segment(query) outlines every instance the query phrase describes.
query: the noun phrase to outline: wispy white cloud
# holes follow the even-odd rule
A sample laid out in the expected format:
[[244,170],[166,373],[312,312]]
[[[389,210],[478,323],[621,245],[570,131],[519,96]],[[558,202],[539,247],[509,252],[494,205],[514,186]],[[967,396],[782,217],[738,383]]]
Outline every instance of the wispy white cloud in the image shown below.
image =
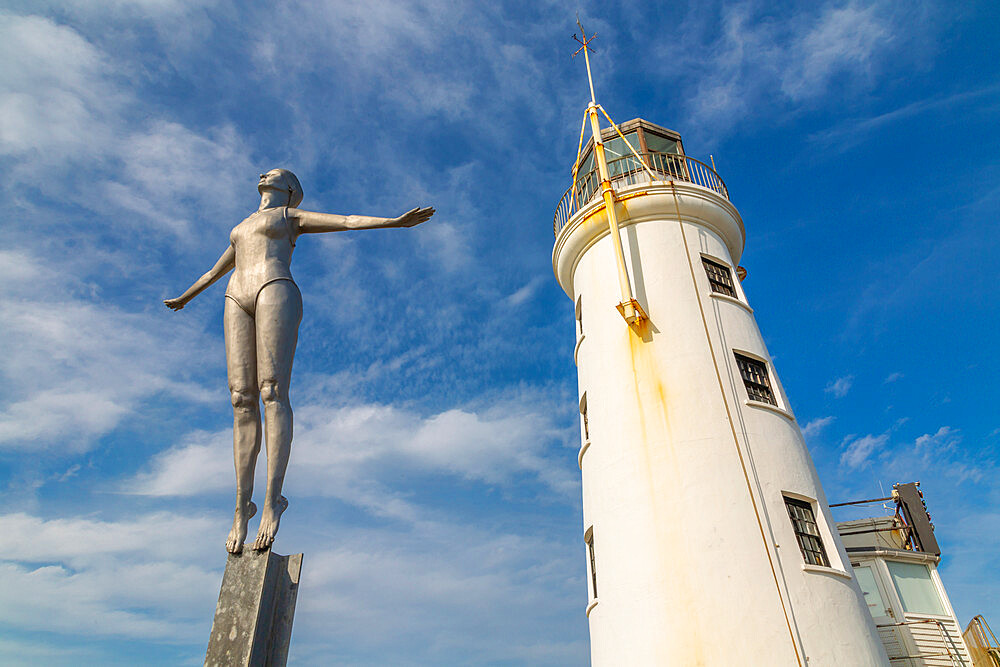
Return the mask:
[[173,331],[165,330],[155,316],[124,311],[118,306],[73,295],[74,278],[60,266],[46,263],[23,251],[0,251],[0,265],[16,268],[2,271],[11,279],[0,298],[0,343],[7,352],[0,359],[0,376],[8,386],[19,388],[0,410],[0,448],[24,450],[60,449],[65,453],[86,450],[144,401],[158,395],[169,395],[175,399],[201,401],[208,396],[200,386],[186,379],[186,367],[207,363],[199,349],[176,337],[179,329],[188,341],[204,341],[204,335],[181,321]]
[[[0,57],[19,66],[5,68],[0,76],[0,154],[15,162],[3,186],[29,206],[23,194],[41,191],[49,201],[67,202],[93,212],[108,229],[134,234],[137,228],[179,237],[182,244],[193,245],[191,221],[210,227],[224,227],[217,219],[219,210],[235,215],[231,205],[242,191],[252,193],[255,182],[249,151],[232,126],[225,125],[203,134],[161,116],[161,110],[138,97],[129,79],[126,63],[107,53],[73,27],[42,17],[0,13]],[[70,227],[63,232],[78,237],[79,231]],[[43,219],[48,228],[55,224],[51,218]]]
[[153,639],[160,641],[199,641],[203,622],[195,617],[200,607],[209,609],[218,580],[214,573],[191,563],[202,559],[215,527],[206,519],[163,512],[120,521],[105,521],[90,517],[47,520],[24,513],[0,515],[0,530],[6,536],[0,554],[0,623],[12,628],[97,636],[112,636]]
[[64,482],[74,477],[78,476],[82,467],[79,463],[69,466],[63,473],[58,473],[52,477],[60,482]]
[[[585,641],[552,642],[538,620],[571,616],[572,609],[585,603],[581,561],[565,543],[547,536],[492,530],[455,521],[437,522],[420,518],[412,531],[402,532],[389,528],[343,526],[334,534],[308,527],[284,529],[306,554],[296,618],[296,655],[302,664],[324,664],[333,651],[350,662],[370,663],[376,655],[398,656],[399,661],[431,664],[488,654],[524,663],[573,664],[587,655]],[[80,638],[125,637],[155,643],[204,643],[225,560],[216,524],[171,512],[140,515],[114,522],[82,517],[47,520],[23,513],[0,515],[5,544],[0,549],[0,621],[10,628],[61,633]],[[493,627],[489,634],[474,630]]]
[[872,456],[885,447],[889,439],[889,432],[877,436],[868,434],[862,437],[848,436],[843,443],[845,447],[840,460],[841,464],[853,469],[863,468],[870,464]]
[[900,107],[871,116],[844,120],[835,126],[813,134],[810,139],[828,149],[832,147],[838,150],[845,150],[864,140],[873,132],[893,123],[919,115],[960,106],[966,106],[970,103],[983,98],[997,97],[1000,92],[1000,85],[995,84],[977,89],[911,102]]
[[[464,526],[422,523],[414,536],[392,536],[366,531],[364,542],[348,534],[344,543],[318,553],[311,570],[320,578],[313,591],[299,593],[303,626],[298,630],[324,637],[333,645],[339,637],[351,637],[350,650],[364,656],[371,651],[390,652],[389,663],[413,661],[412,646],[420,646],[417,661],[430,663],[477,662],[485,655],[520,664],[575,664],[586,659],[587,643],[576,640],[557,640],[526,627],[526,622],[563,609],[569,613],[584,603],[585,593],[574,590],[575,585],[582,587],[582,568],[562,551],[565,545],[547,539],[504,532],[493,534]],[[387,648],[385,636],[397,637]],[[562,601],[551,598],[553,594],[567,596]],[[475,629],[484,627],[493,628],[486,634]],[[429,646],[425,638],[435,637]],[[357,662],[371,663],[370,657]]]
[[422,230],[416,240],[420,247],[429,253],[441,271],[454,273],[466,268],[472,259],[472,253],[464,230],[452,223],[435,221],[435,223]]
[[849,392],[853,384],[854,375],[849,375],[838,378],[827,385],[824,391],[827,393],[833,394],[835,398],[842,398]]
[[207,518],[166,512],[139,514],[125,520],[111,521],[88,517],[45,519],[25,513],[0,514],[0,530],[6,537],[0,549],[0,559],[17,562],[41,564],[59,562],[72,569],[86,568],[110,556],[126,554],[152,556],[163,551],[163,535],[171,535],[175,558],[196,558],[205,554],[205,539],[216,527]]
[[514,292],[504,298],[504,302],[508,305],[514,307],[518,306],[530,300],[541,287],[548,278],[544,276],[536,276]]
[[103,184],[107,201],[120,207],[124,212],[139,216],[144,224],[136,225],[126,214],[122,223],[149,228],[172,232],[186,246],[213,238],[204,231],[210,230],[219,234],[214,243],[220,254],[225,247],[224,227],[235,225],[235,221],[218,215],[219,211],[232,211],[231,204],[241,201],[253,202],[256,179],[248,148],[232,126],[219,127],[208,134],[197,133],[175,122],[156,120],[130,134],[115,150],[115,158],[123,164],[118,177]]
[[929,476],[939,480],[950,479],[953,483],[978,482],[989,479],[997,464],[990,456],[980,457],[961,447],[963,437],[960,431],[949,426],[943,426],[930,433],[925,433],[908,442],[891,443],[890,438],[908,420],[898,420],[891,429],[879,435],[849,436],[842,443],[841,465],[855,471],[869,467],[876,459],[883,468],[883,472],[900,479],[918,479]]
[[914,441],[914,449],[917,453],[926,454],[938,454],[946,452],[953,451],[961,440],[961,435],[954,429],[948,426],[942,426],[933,434],[928,433],[920,436]]
[[[83,629],[98,636],[121,636],[165,641],[172,638],[196,642],[199,623],[187,618],[186,622],[128,610],[130,605],[140,601],[126,599],[136,584],[145,584],[140,590],[149,588],[150,582],[162,582],[167,585],[156,593],[171,589],[177,591],[178,577],[188,590],[192,571],[177,572],[177,567],[150,565],[140,568],[122,568],[115,572],[104,572],[97,576],[75,573],[61,566],[50,565],[31,569],[13,564],[0,562],[0,622],[11,628],[77,634]],[[200,584],[203,590],[212,585],[214,577],[201,572],[202,580]],[[147,604],[156,600],[155,593],[141,602]],[[161,599],[158,611],[169,608]],[[98,628],[96,619],[103,619]]]
[[904,377],[904,373],[896,371],[898,372],[893,372],[888,375],[884,380],[884,384],[889,384],[895,382]]
[[[314,404],[296,407],[296,435],[288,474],[289,494],[332,497],[366,508],[378,515],[413,519],[415,510],[401,495],[406,489],[397,488],[399,470],[421,473],[443,473],[488,484],[502,485],[527,473],[562,497],[575,497],[578,486],[569,464],[551,459],[550,447],[561,447],[564,429],[534,396],[477,410],[453,408],[426,418],[411,410],[378,404],[332,407]],[[187,496],[218,492],[233,488],[231,437],[229,430],[217,433],[193,432],[182,444],[158,455],[147,470],[125,485],[126,492],[155,496]]]
[[807,25],[804,33],[793,38],[785,61],[780,68],[781,90],[794,102],[817,97],[826,93],[833,77],[841,73],[849,73],[853,79],[862,78],[870,85],[873,62],[880,53],[892,47],[894,27],[884,5],[850,2],[845,5],[828,5],[822,8],[819,15]]
[[0,149],[7,156],[44,158],[55,160],[69,156],[86,157],[95,147],[112,142],[113,128],[99,119],[115,110],[122,99],[107,81],[105,71],[112,67],[111,61],[71,27],[59,25],[47,18],[0,13],[0,58],[9,63],[18,63],[17,67],[4,67],[0,79]]
[[802,432],[805,438],[809,439],[814,438],[836,419],[833,415],[814,419],[806,423],[802,428]]
[[[934,306],[958,299],[979,289],[979,284],[974,274],[961,272],[960,268],[974,262],[985,253],[994,252],[997,245],[991,226],[994,207],[1000,194],[999,187],[969,207],[972,216],[961,216],[965,224],[946,226],[942,235],[933,237],[933,241],[902,245],[892,252],[879,254],[859,283],[860,292],[846,312],[844,334],[854,339],[863,332],[880,332],[888,319],[914,307]],[[948,210],[947,218],[956,214]]]
[[960,431],[949,426],[942,426],[935,432],[922,434],[913,441],[910,457],[910,465],[921,465],[926,473],[949,477],[960,483],[968,481],[979,482],[988,477],[996,467],[996,463],[990,456],[980,457],[961,448],[963,437]]
[[[428,0],[380,3],[377,9],[365,6],[309,0],[276,8],[266,29],[251,34],[253,57],[264,71],[282,72],[291,78],[330,66],[338,72],[338,102],[347,112],[363,111],[377,90],[383,118],[422,118],[435,122],[459,120],[476,129],[476,142],[501,148],[497,139],[513,139],[516,132],[535,132],[533,120],[550,120],[555,115],[549,100],[561,98],[565,91],[545,64],[546,54],[537,47],[556,30],[573,24],[555,5],[540,3],[533,22],[492,41],[480,39],[508,20],[502,8],[487,4],[468,4]],[[507,112],[515,104],[521,114],[517,123]],[[302,14],[309,15],[310,21],[301,21]]]
[[[678,40],[653,47],[658,57],[670,62],[688,101],[688,127],[711,127],[711,141],[749,119],[780,117],[817,104],[834,92],[849,95],[872,89],[888,68],[930,47],[934,26],[925,10],[901,13],[889,2],[813,3],[799,6],[797,11],[774,12],[770,4],[752,2],[692,5],[677,32]],[[636,25],[632,31],[645,33],[645,26]]]
[[40,664],[49,665],[67,665],[78,664],[82,659],[94,664],[101,661],[103,657],[100,652],[84,646],[42,644],[30,638],[21,639],[5,638],[0,638],[0,653],[9,667],[33,667]]

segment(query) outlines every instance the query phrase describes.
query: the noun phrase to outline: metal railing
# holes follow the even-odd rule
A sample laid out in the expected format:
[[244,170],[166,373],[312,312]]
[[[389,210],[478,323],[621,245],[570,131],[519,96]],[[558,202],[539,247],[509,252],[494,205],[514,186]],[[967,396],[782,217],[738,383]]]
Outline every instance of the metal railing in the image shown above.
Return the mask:
[[[728,199],[728,191],[723,181],[711,167],[693,158],[683,155],[670,153],[649,152],[639,154],[639,158],[631,155],[608,161],[608,168],[612,183],[616,187],[653,182],[647,168],[656,174],[659,179],[685,181],[710,189]],[[571,216],[600,192],[600,175],[595,167],[587,173],[577,177],[575,187],[571,185],[564,194],[555,212],[553,226],[554,234],[558,235]]]
[[974,667],[1000,667],[1000,644],[982,615],[977,615],[971,620],[963,634],[964,639],[970,651]]
[[[917,644],[918,653],[893,656],[889,656],[890,662],[901,660],[911,661],[915,659],[923,659],[923,663],[927,664],[927,659],[946,658],[948,663],[954,667],[968,667],[962,655],[951,634],[941,621],[936,619],[915,619],[901,622],[875,625],[877,629],[911,626],[926,624],[934,625],[940,637],[940,643],[929,651],[923,650],[924,646],[920,646],[922,642],[914,637],[914,643]],[[922,643],[926,645],[926,640]]]

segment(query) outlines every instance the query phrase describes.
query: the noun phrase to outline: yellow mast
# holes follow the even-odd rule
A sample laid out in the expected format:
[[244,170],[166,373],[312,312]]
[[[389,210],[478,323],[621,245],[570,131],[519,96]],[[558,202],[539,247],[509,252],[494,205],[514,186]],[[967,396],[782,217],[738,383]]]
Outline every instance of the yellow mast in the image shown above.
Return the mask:
[[[617,308],[629,326],[636,326],[643,320],[648,318],[633,295],[624,255],[615,209],[616,195],[611,182],[602,140],[596,100],[589,59],[589,44],[597,35],[588,38],[578,17],[577,23],[583,36],[582,40],[575,38],[582,46],[574,53],[574,57],[582,51],[584,52],[591,97],[591,101],[586,110],[586,115],[589,119],[592,133],[595,159],[601,180],[601,190],[613,245],[616,257],[621,296],[621,300]],[[577,167],[580,160],[578,154]]]

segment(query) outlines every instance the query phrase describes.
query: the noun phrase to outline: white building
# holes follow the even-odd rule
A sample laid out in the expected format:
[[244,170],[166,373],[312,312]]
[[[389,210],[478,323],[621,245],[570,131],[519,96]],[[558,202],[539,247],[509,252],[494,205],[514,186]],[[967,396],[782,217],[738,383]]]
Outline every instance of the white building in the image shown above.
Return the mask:
[[556,212],[553,266],[559,284],[576,305],[577,341],[574,355],[578,368],[582,441],[579,454],[583,483],[584,542],[587,563],[592,664],[599,666],[736,665],[864,666],[889,664],[848,557],[835,528],[820,481],[737,275],[745,238],[743,222],[718,175],[706,165],[685,156],[679,134],[637,118],[619,127],[642,157],[637,159],[612,129],[603,132],[629,289],[647,317],[628,325],[619,310],[626,280],[616,279],[617,254],[589,144],[583,152],[579,174]]
[[[901,667],[960,667],[974,664],[937,568],[941,553],[916,483],[895,485],[892,498],[876,499],[896,502],[896,514],[839,522],[837,526],[866,600],[867,606],[892,664]],[[992,666],[993,662],[983,661],[983,667]]]

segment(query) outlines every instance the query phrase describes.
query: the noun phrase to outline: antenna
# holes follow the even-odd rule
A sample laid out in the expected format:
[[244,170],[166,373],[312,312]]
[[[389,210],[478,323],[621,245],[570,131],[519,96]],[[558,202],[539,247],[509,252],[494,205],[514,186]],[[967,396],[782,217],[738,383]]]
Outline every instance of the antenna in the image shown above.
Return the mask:
[[584,52],[591,95],[591,103],[596,105],[596,101],[589,59],[589,52],[597,52],[589,46],[590,42],[597,37],[596,33],[589,38],[586,37],[586,32],[583,27],[577,13],[577,24],[583,37],[582,41],[575,33],[573,37],[581,46],[571,57],[575,57],[582,51]]
[[[589,57],[589,53],[595,51],[588,45],[597,37],[595,32],[589,39],[577,14],[577,22],[582,38],[573,35],[574,40],[581,45],[573,55],[573,58],[582,51],[585,57],[591,100],[584,115],[584,127],[589,119],[592,133],[595,162],[598,168],[601,184],[601,192],[616,259],[621,298],[617,308],[628,325],[638,333],[642,324],[648,317],[632,294],[632,289],[624,254],[615,208],[616,194],[612,185],[601,135],[598,113],[599,106],[596,101]],[[579,148],[574,172],[574,193],[576,188],[576,170],[580,161]],[[581,149],[583,133],[581,131]]]

